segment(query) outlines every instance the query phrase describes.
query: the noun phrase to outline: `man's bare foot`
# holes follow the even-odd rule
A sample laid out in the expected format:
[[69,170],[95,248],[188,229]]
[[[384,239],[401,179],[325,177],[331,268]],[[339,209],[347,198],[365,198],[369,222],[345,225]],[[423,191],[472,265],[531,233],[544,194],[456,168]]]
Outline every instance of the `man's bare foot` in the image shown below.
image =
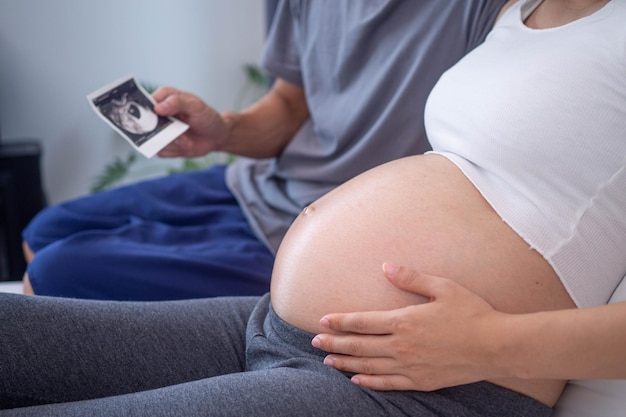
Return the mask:
[[23,278],[23,293],[27,295],[35,295],[31,285],[30,282],[27,272],[25,272]]
[[26,241],[22,241],[22,246],[24,257],[27,263],[30,263],[34,257],[35,255],[34,253],[29,246]]

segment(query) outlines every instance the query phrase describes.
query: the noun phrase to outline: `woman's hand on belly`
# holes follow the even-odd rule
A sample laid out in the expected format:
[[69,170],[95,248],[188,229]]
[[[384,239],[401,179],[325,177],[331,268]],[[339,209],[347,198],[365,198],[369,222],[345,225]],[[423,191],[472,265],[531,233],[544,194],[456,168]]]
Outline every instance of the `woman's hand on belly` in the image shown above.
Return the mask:
[[390,311],[331,314],[322,317],[321,325],[335,333],[318,334],[313,340],[313,345],[325,351],[334,353],[327,356],[325,363],[340,370],[355,373],[352,382],[377,390],[415,390],[426,391],[489,379],[503,377],[493,360],[498,344],[489,339],[495,327],[505,326],[507,315],[496,311],[482,298],[451,280],[427,275],[385,264],[385,276],[398,288],[428,297],[431,302]]

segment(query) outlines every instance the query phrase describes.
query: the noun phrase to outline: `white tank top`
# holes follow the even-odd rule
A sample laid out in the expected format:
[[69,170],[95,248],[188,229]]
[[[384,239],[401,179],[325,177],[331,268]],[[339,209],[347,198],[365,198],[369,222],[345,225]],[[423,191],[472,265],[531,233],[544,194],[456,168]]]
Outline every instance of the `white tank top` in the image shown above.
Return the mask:
[[527,0],[518,2],[505,13],[485,42],[443,75],[431,93],[426,108],[427,134],[435,152],[446,156],[462,170],[506,223],[510,226],[551,264],[579,308],[606,303],[626,272],[626,0],[613,0],[594,14],[560,27],[538,30],[527,27],[523,22],[541,1]]

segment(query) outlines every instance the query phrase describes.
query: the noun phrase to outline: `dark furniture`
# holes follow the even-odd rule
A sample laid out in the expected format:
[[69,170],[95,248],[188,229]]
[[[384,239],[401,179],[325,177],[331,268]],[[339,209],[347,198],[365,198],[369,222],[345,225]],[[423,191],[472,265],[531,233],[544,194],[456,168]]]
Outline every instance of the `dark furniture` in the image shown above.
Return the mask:
[[10,143],[4,142],[0,143],[0,281],[8,281],[21,280],[26,266],[21,247],[21,231],[34,216],[38,212],[45,207],[46,201],[41,180],[40,163],[41,150],[40,143],[35,140],[22,140]]

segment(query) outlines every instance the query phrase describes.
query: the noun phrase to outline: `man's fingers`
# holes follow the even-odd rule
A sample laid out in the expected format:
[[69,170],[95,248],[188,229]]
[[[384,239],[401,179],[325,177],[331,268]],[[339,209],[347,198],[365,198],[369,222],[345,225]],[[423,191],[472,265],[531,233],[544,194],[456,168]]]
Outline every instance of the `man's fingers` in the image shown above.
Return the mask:
[[184,118],[183,115],[195,114],[203,111],[205,107],[204,103],[195,96],[186,92],[170,87],[162,87],[153,92],[152,97],[156,103],[154,108],[155,112],[163,116],[175,116],[180,118]]
[[183,135],[169,144],[160,151],[157,156],[166,158],[169,157],[185,157],[191,154],[192,149],[192,145]]
[[162,87],[158,87],[152,94],[152,97],[157,103],[162,101],[167,97],[175,94],[178,90],[172,87],[166,86]]
[[175,91],[173,91],[167,95],[159,96],[161,100],[157,100],[156,91],[153,95],[154,100],[155,98],[156,103],[154,107],[154,111],[158,114],[162,116],[172,116],[176,115],[181,111],[182,105],[181,98],[181,94]]

